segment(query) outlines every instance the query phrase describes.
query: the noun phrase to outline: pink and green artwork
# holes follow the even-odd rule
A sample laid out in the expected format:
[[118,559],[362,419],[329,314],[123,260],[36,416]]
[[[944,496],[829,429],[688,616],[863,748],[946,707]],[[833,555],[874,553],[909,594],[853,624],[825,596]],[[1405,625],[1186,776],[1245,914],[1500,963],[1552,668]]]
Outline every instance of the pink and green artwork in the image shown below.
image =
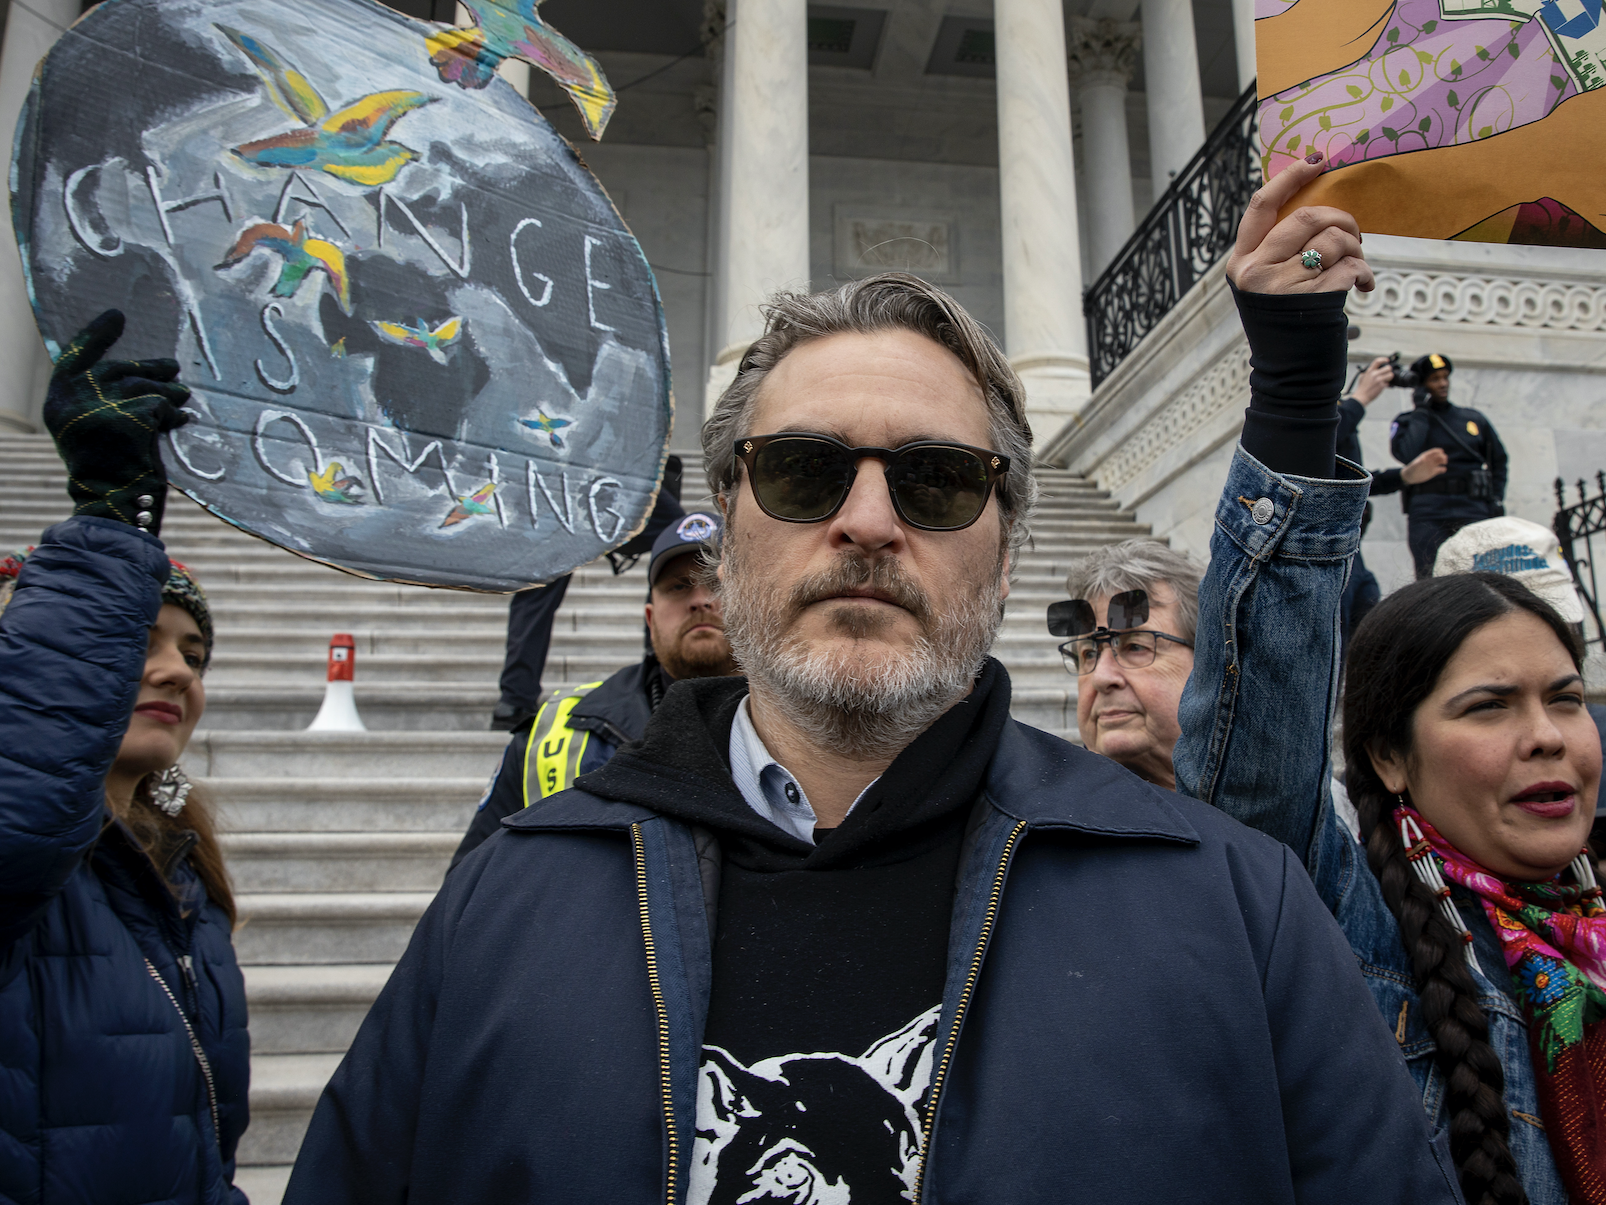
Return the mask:
[[1581,247],[1606,246],[1606,180],[1597,167],[1606,148],[1606,39],[1599,0],[1259,0],[1256,23],[1262,165],[1267,178],[1315,150],[1327,157],[1330,169],[1295,202],[1335,204],[1355,212],[1364,230],[1429,237]]

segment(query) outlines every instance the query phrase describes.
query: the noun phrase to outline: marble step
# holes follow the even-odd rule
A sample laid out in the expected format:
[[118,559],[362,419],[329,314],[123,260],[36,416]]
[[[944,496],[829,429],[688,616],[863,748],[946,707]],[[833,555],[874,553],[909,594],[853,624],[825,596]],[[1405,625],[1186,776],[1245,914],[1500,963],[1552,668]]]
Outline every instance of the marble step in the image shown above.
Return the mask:
[[251,1061],[250,1124],[242,1137],[236,1158],[241,1167],[292,1165],[319,1096],[342,1058],[342,1053],[320,1052],[253,1055]]
[[412,832],[371,831],[331,832],[261,831],[225,833],[222,840],[235,890],[247,894],[286,892],[409,892],[437,890],[463,833],[459,830]]
[[246,985],[253,1055],[344,1052],[392,970],[392,962],[309,965],[247,965],[242,967]]
[[346,732],[210,731],[195,734],[182,761],[192,775],[209,778],[306,779],[324,777],[339,779],[472,778],[483,784],[494,769],[506,743],[506,734],[489,732]]
[[[226,836],[293,832],[303,834],[356,832],[430,835],[465,831],[477,803],[500,762],[508,740],[507,734],[473,733],[481,748],[470,771],[450,777],[389,777],[380,772],[342,777],[326,771],[315,777],[272,777],[254,772],[241,776],[201,776],[198,761],[188,752],[184,763],[217,804],[221,829]],[[281,745],[294,746],[293,734],[274,734]],[[203,732],[192,742],[191,750],[213,737]]]
[[434,896],[434,890],[422,891],[370,891],[237,893],[236,904],[240,922],[234,934],[235,949],[241,964],[328,964],[394,962],[404,951],[418,921]]

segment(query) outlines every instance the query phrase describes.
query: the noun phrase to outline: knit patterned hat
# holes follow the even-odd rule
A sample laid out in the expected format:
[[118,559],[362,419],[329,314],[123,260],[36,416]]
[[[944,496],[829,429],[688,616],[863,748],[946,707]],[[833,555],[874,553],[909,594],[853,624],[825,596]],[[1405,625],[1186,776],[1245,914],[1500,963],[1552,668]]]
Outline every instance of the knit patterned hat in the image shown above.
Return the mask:
[[[214,643],[214,627],[205,593],[192,571],[179,562],[170,560],[170,572],[161,594],[163,603],[179,606],[194,619],[205,643],[205,656],[203,670],[209,665]],[[33,545],[5,555],[0,555],[0,611],[3,611],[13,592],[24,563],[34,550]]]

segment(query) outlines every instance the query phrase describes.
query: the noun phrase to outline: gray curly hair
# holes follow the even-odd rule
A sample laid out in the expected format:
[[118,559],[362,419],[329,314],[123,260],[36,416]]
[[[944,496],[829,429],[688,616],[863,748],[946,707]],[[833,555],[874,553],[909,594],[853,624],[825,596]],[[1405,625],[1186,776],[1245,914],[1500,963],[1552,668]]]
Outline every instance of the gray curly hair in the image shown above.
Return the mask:
[[786,354],[805,342],[839,333],[867,334],[903,329],[925,336],[954,353],[971,373],[987,402],[991,448],[1010,458],[1010,469],[996,489],[1008,549],[1015,551],[1026,542],[1040,492],[1030,456],[1033,438],[1025,412],[1025,388],[994,339],[956,300],[929,283],[906,273],[883,273],[818,293],[780,292],[764,304],[765,331],[746,351],[731,385],[724,391],[702,430],[704,462],[711,493],[722,500],[735,488],[737,469],[734,447],[737,438],[754,433],[747,429],[764,379]]
[[1156,583],[1166,583],[1175,595],[1179,630],[1175,634],[1191,641],[1195,639],[1199,610],[1198,597],[1203,571],[1192,558],[1155,539],[1133,538],[1101,548],[1073,563],[1065,585],[1070,598],[1091,599],[1137,589],[1151,590]]

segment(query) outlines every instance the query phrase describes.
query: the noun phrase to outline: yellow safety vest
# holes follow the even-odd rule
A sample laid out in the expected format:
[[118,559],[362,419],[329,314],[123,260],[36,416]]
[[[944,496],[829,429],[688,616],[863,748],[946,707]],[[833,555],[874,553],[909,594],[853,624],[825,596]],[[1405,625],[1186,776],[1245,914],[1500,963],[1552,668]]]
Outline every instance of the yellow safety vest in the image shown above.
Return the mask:
[[570,715],[577,704],[602,683],[598,681],[580,686],[564,693],[556,692],[541,706],[532,725],[525,753],[524,805],[567,789],[576,777],[590,734],[587,729],[574,730],[569,724]]

